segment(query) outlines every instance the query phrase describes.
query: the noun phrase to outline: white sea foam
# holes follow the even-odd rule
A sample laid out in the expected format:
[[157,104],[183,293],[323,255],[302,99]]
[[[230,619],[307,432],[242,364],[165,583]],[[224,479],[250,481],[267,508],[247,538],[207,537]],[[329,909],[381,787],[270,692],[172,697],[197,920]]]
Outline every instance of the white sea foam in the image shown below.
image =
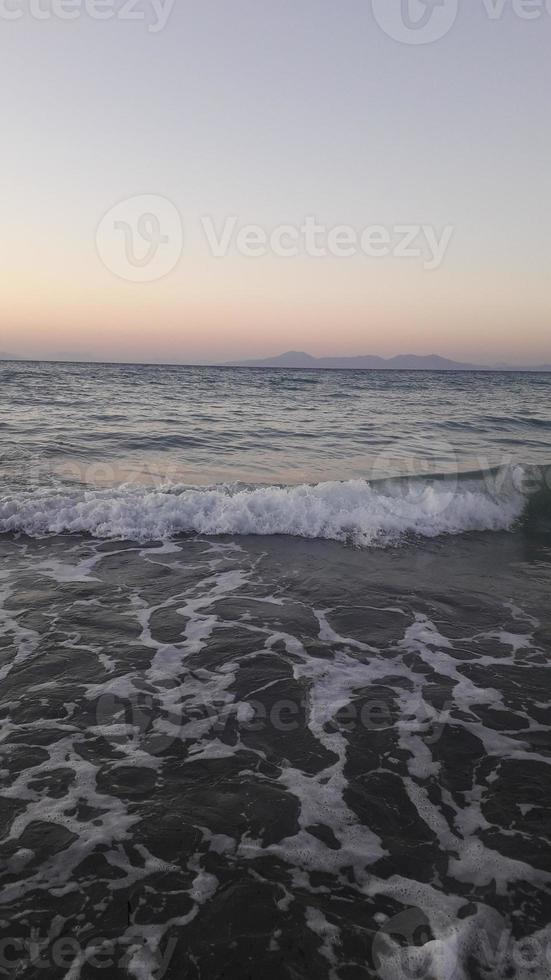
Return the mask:
[[126,538],[142,541],[167,539],[180,533],[262,535],[277,534],[344,541],[351,540],[360,545],[394,542],[407,533],[429,537],[473,531],[508,530],[522,514],[526,501],[523,494],[511,487],[503,488],[499,494],[481,480],[455,484],[442,481],[369,483],[361,480],[310,485],[241,489],[224,486],[204,489],[174,488],[151,491],[129,487],[78,492],[34,492],[0,498],[0,532],[24,532],[32,536],[69,532],[89,533],[100,538]]

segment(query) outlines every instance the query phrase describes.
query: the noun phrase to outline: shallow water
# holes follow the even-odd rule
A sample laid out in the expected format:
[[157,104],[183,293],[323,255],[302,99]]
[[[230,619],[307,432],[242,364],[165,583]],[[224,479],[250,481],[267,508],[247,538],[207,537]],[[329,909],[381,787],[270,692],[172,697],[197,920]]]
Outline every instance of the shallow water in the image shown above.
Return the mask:
[[[550,737],[551,533],[546,464],[549,377],[491,376],[486,399],[465,396],[485,389],[480,376],[351,376],[341,372],[226,372],[168,369],[77,367],[7,365],[20,379],[3,390],[3,488],[0,504],[0,693],[1,741],[0,899],[1,965],[14,977],[242,978],[246,976],[460,980],[551,976]],[[217,468],[241,483],[207,492],[176,486],[117,486],[118,460],[130,458],[142,475],[153,464],[145,417],[154,415],[154,386],[172,392],[181,439],[194,432],[194,448],[162,442],[162,468],[204,467],[209,485]],[[302,452],[264,430],[294,400],[312,432]],[[455,479],[435,440],[438,416],[458,431],[452,448],[462,470],[483,470],[482,458],[505,469]],[[231,391],[210,446],[199,445],[209,385]],[[402,397],[406,452],[384,473]],[[110,404],[120,419],[111,439],[101,439],[94,418]],[[355,392],[362,409],[334,410],[339,385]],[[106,467],[102,481],[83,478],[92,458]],[[64,480],[58,466],[64,453],[80,475]],[[80,408],[69,408],[76,386],[83,389]],[[414,478],[364,484],[400,472]],[[323,488],[297,485],[314,479],[318,467]],[[297,480],[283,480],[279,457]],[[358,434],[371,413],[373,431]]]

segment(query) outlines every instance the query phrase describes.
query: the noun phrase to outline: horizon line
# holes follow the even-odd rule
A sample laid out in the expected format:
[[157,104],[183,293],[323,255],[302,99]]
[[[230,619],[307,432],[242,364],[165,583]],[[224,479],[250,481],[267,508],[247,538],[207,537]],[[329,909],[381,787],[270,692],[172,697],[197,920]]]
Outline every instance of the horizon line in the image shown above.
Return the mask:
[[[533,365],[504,365],[496,366],[477,364],[447,368],[429,367],[406,367],[398,368],[379,366],[356,366],[306,365],[302,366],[259,364],[253,362],[257,359],[249,359],[254,363],[193,361],[131,361],[123,360],[56,358],[18,356],[0,353],[0,363],[56,364],[109,366],[178,367],[214,368],[224,370],[238,370],[321,371],[357,371],[398,373],[402,372],[433,373],[540,373],[547,374],[551,373],[551,364]],[[379,357],[383,360],[391,360],[402,357],[440,357],[441,355],[422,355],[402,354],[384,358],[380,355],[335,355],[335,359],[362,357]],[[320,358],[320,360],[331,359],[329,355]],[[257,360],[271,360],[269,356]],[[452,362],[454,358],[441,358]],[[283,355],[272,355],[276,358]]]

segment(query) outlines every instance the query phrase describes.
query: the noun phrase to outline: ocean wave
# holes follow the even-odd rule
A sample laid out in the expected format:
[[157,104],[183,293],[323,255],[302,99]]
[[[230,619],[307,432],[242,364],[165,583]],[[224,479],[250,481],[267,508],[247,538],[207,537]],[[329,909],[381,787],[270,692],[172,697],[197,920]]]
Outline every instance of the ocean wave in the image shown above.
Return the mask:
[[0,498],[0,533],[21,532],[33,537],[65,533],[86,533],[99,538],[121,538],[141,541],[161,540],[188,532],[210,535],[285,535],[353,542],[360,546],[394,543],[410,535],[429,537],[467,532],[510,530],[521,517],[529,500],[519,479],[519,466],[510,473],[487,473],[485,479],[401,479],[373,482],[355,480],[295,486],[273,486],[250,488],[219,486],[207,488],[172,487],[152,490],[125,486],[110,490],[25,492]]

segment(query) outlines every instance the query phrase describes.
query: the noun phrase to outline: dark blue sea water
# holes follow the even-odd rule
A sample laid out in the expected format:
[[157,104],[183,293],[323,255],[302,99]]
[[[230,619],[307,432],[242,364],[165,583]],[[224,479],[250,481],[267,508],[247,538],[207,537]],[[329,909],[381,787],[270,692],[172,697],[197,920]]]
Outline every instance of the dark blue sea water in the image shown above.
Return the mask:
[[294,371],[0,362],[0,977],[219,980],[320,978],[330,980],[544,980],[551,976],[551,398],[550,374]]

